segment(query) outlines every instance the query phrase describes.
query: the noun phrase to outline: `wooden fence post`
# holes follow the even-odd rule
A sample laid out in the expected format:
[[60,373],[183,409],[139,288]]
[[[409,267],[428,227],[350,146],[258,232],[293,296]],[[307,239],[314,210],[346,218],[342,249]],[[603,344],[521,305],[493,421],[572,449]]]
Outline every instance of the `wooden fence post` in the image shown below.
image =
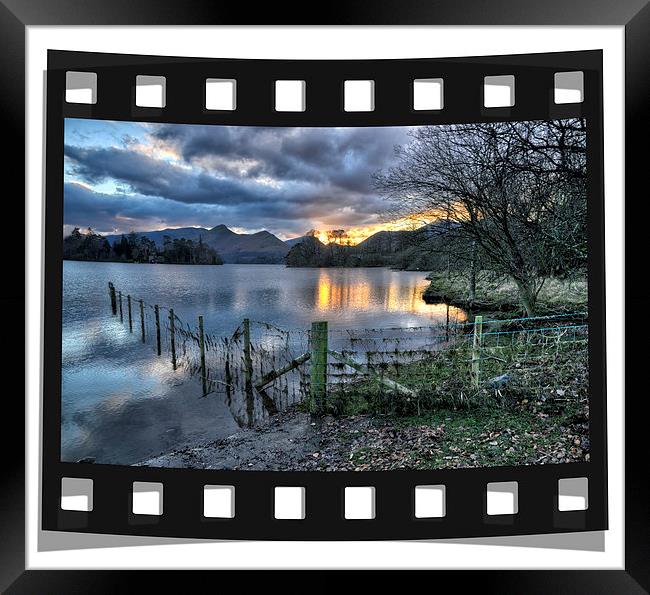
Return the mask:
[[480,371],[481,353],[483,330],[482,331],[483,319],[481,315],[476,315],[474,322],[474,329],[471,364],[471,372],[474,388],[478,389],[480,385]]
[[177,366],[176,356],[175,341],[175,318],[173,309],[169,309],[170,333],[170,341],[172,360],[173,370],[176,370]]
[[225,375],[226,389],[227,405],[230,406],[232,401],[231,402],[232,396],[232,377],[230,369],[230,357],[229,352],[226,356],[225,365]]
[[141,339],[144,344],[145,342],[145,327],[144,308],[144,304],[142,299],[140,299],[139,302],[140,307],[141,327]]
[[247,318],[243,320],[243,347],[244,367],[245,387],[248,421],[249,426],[253,425],[254,401],[252,380],[253,368],[251,352],[250,320]]
[[132,311],[131,296],[127,294],[127,305],[128,311],[129,331],[131,332],[133,331],[132,324]]
[[117,310],[116,291],[114,286],[112,282],[108,282],[110,297],[112,314],[115,315],[117,314]]
[[119,291],[119,308],[120,318],[120,322],[123,323],[123,310],[122,293],[123,292]]
[[328,328],[327,320],[318,322],[312,322],[311,330],[310,359],[310,390],[311,394],[310,403],[310,413],[317,415],[322,415],[326,401],[327,383]]
[[204,396],[207,393],[207,381],[206,372],[205,349],[204,329],[203,316],[198,316],[199,336],[200,358],[201,367],[202,387]]
[[155,315],[156,330],[157,348],[157,355],[160,356],[161,354],[161,334],[160,327],[159,306],[155,305],[154,309]]

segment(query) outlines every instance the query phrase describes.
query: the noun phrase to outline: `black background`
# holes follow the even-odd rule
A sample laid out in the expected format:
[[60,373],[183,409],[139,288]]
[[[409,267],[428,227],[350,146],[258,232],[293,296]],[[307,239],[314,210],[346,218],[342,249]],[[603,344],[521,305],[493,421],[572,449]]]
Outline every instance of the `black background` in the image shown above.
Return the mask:
[[[342,61],[223,60],[53,51],[48,52],[46,196],[42,529],[84,532],[227,539],[397,539],[490,536],[607,529],[605,416],[604,412],[604,331],[602,147],[602,53],[597,51],[450,59]],[[587,173],[588,181],[590,462],[586,463],[422,471],[344,472],[284,472],[165,469],[60,462],[61,408],[61,315],[63,196],[63,126],[65,117],[188,123],[311,126],[440,124],[454,122],[548,119],[585,116],[587,124]],[[306,517],[299,521],[276,520],[273,515],[273,489],[282,485],[306,487]],[[371,520],[346,520],[342,512],[345,486],[372,485],[376,491],[376,517]],[[61,477],[93,478],[93,512],[60,510]],[[205,79],[212,77],[237,79],[237,109],[229,113],[204,110]],[[486,515],[486,483],[518,481],[519,514],[504,516]],[[203,485],[234,485],[236,516],[232,519],[205,518],[202,514]],[[446,515],[441,519],[415,519],[413,498],[415,485],[446,485]],[[132,514],[132,484],[135,480],[164,483],[164,514],[158,516]],[[412,110],[412,80],[429,77],[444,78],[445,109],[434,112]],[[515,77],[515,105],[508,108],[482,108],[483,77],[508,73]],[[584,511],[559,512],[557,508],[558,479],[585,476],[589,481],[589,508]],[[306,80],[306,111],[297,113],[275,112],[273,93],[275,79]],[[66,71],[97,72],[97,103],[89,106],[64,102]],[[343,112],[343,81],[347,79],[375,80],[375,105],[372,113]],[[166,106],[161,109],[135,107],[134,80],[141,74],[166,76]],[[554,73],[562,71],[584,72],[584,100],[581,104],[554,104]]]
[[[467,0],[442,0],[434,3],[415,0],[376,0],[371,5],[362,1],[325,4],[314,12],[313,4],[267,4],[253,10],[243,2],[225,5],[207,1],[186,3],[170,0],[116,0],[110,3],[100,0],[5,0],[0,6],[0,51],[2,56],[0,110],[4,140],[14,148],[4,156],[5,172],[19,172],[23,166],[24,130],[24,25],[189,24],[272,24],[309,23],[314,15],[324,24],[539,25],[625,25],[626,41],[626,182],[627,200],[626,233],[626,267],[632,271],[645,270],[646,218],[636,216],[647,190],[646,171],[648,127],[647,106],[650,89],[650,10],[646,0],[575,0],[494,0],[489,4]],[[644,370],[647,365],[647,348],[638,324],[626,322],[626,386],[637,395],[626,402],[626,482],[625,571],[520,571],[399,573],[396,578],[410,582],[421,577],[440,588],[476,586],[486,593],[642,593],[650,585],[649,488],[647,477],[647,427]],[[24,571],[24,466],[21,428],[24,421],[24,404],[9,381],[5,383],[3,408],[8,430],[2,433],[4,459],[0,499],[1,539],[0,588],[5,588],[17,577],[10,593],[45,593],[128,592],[178,584],[187,588],[191,581],[219,580],[217,572],[195,573],[56,571]],[[4,265],[6,282],[0,300],[3,311],[19,313],[24,300],[24,271],[19,262]],[[646,312],[649,302],[636,278],[626,277],[626,311]],[[20,344],[1,343],[6,370],[19,369]],[[5,202],[5,217],[19,222],[24,212],[19,200]],[[23,320],[17,315],[4,317],[5,328],[19,338]],[[21,177],[16,176],[15,196],[21,196]],[[342,573],[336,578],[344,585],[349,575]],[[508,556],[504,549],[504,566]]]

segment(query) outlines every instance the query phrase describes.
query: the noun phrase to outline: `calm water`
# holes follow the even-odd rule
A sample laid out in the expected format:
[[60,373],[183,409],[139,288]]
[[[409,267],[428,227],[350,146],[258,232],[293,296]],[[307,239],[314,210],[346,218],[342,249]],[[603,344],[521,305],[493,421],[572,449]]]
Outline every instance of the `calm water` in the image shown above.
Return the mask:
[[[63,267],[62,460],[71,462],[91,455],[99,463],[130,464],[184,444],[221,438],[237,431],[238,427],[220,394],[201,398],[200,383],[180,369],[174,372],[168,362],[142,346],[137,332],[131,334],[111,316],[107,285],[110,280],[123,293],[174,309],[183,320],[192,321],[203,314],[206,331],[216,335],[230,335],[244,317],[267,322],[286,329],[308,329],[312,320],[328,320],[331,328],[412,327],[446,320],[447,308],[444,304],[426,305],[420,296],[427,283],[424,272],[391,271],[383,268],[342,269],[289,269],[281,265],[246,265],[194,266],[75,262],[65,261]],[[463,312],[454,311],[453,315],[463,317]]]

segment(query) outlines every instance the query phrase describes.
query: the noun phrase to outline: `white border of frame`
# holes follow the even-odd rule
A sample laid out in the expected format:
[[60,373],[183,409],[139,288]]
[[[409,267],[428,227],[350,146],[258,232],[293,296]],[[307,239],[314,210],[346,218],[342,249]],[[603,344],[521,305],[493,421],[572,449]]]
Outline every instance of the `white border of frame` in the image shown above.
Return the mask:
[[[623,532],[624,514],[623,469],[624,259],[624,94],[624,27],[351,27],[174,27],[174,35],[169,35],[169,27],[27,27],[26,214],[27,287],[26,414],[27,489],[26,568],[247,568],[247,560],[259,560],[258,568],[468,568],[465,560],[481,560],[474,568],[624,568]],[[239,542],[45,532],[40,530],[40,403],[42,326],[42,301],[44,150],[44,75],[47,49],[228,58],[326,59],[355,59],[466,56],[603,49],[604,109],[606,258],[608,492],[610,529],[605,532],[424,541],[367,541],[362,549],[354,542]],[[503,546],[509,546],[505,566]],[[331,45],[333,35],[340,41]]]

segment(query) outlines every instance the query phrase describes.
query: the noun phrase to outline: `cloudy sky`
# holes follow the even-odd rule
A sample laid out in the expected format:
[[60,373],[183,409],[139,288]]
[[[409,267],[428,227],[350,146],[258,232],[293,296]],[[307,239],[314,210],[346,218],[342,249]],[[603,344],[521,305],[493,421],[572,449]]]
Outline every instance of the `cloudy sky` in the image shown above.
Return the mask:
[[371,175],[377,170],[392,165],[394,145],[407,142],[407,128],[299,128],[239,127],[144,123],[67,119],[65,131],[64,233],[75,227],[91,227],[99,233],[121,233],[187,226],[212,227],[222,223],[236,231],[248,233],[266,229],[284,239],[299,236],[310,229],[352,228],[374,225],[382,221],[386,203],[372,190]]

